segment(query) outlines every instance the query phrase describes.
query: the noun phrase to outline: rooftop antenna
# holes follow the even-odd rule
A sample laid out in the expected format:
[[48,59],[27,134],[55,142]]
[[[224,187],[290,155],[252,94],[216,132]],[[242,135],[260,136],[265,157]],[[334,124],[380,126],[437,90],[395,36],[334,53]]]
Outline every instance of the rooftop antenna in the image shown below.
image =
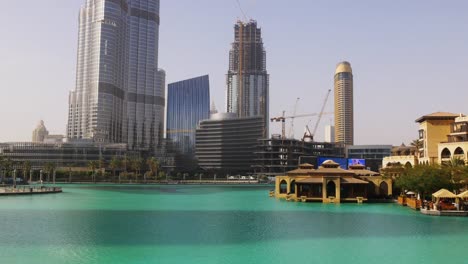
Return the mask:
[[241,4],[239,0],[236,0],[236,2],[240,11],[242,14],[245,21],[248,21],[248,17],[242,8]]

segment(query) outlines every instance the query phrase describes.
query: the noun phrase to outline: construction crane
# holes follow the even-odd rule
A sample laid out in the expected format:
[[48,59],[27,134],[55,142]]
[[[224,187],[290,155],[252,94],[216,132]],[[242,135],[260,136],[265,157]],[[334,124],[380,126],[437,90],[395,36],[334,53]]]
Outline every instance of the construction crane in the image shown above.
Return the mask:
[[[326,96],[324,101],[320,112],[318,115],[318,117],[316,123],[314,127],[313,132],[311,132],[308,126],[308,123],[306,126],[306,131],[304,134],[303,139],[304,141],[307,137],[308,138],[312,141],[314,140],[314,137],[316,133],[320,122],[323,115],[328,114],[334,114],[332,113],[324,113],[324,110],[326,106],[327,102],[331,92],[331,89],[329,89]],[[310,134],[307,134],[308,133]]]
[[[293,138],[295,133],[294,128],[294,117],[292,117],[291,120],[291,124],[289,132],[289,137],[292,138]],[[296,115],[299,102],[300,98],[298,97],[296,100],[294,108],[293,115],[294,116]]]
[[281,133],[282,139],[286,139],[285,126],[285,121],[288,119],[300,118],[307,117],[322,115],[334,114],[332,113],[318,113],[304,114],[289,116],[285,116],[285,111],[283,111],[283,115],[279,117],[274,117],[269,120],[272,122],[282,122],[282,135]]

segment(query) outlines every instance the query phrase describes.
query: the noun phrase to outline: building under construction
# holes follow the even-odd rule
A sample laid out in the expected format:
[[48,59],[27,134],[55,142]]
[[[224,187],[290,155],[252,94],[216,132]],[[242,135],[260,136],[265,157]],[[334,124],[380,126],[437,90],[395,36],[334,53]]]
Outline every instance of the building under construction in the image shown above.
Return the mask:
[[271,176],[284,175],[285,172],[293,170],[297,168],[299,163],[310,163],[317,169],[317,157],[330,157],[345,158],[345,149],[343,144],[339,143],[331,143],[307,141],[294,139],[287,139],[278,135],[268,139],[259,140],[259,143],[256,149],[256,161],[253,170],[257,176],[265,175],[270,177]]
[[234,40],[229,55],[229,68],[227,76],[227,112],[232,113],[236,113],[239,118],[262,116],[263,124],[264,129],[263,133],[265,138],[268,137],[269,103],[269,77],[266,68],[266,54],[262,39],[261,29],[257,27],[257,22],[252,20],[248,22],[239,21],[234,28]]

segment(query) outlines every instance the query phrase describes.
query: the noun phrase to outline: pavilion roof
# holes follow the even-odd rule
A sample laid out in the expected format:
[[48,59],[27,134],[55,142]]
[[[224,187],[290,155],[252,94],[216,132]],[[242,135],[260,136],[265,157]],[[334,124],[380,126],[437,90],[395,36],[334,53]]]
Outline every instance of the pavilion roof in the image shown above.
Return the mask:
[[310,177],[308,178],[296,181],[296,183],[303,183],[307,184],[314,183],[322,183],[323,181],[324,180],[320,177]]
[[361,165],[354,165],[350,166],[350,171],[354,172],[357,176],[374,176],[379,175],[379,173],[369,170],[366,169],[365,166]]
[[342,179],[341,183],[344,184],[368,184],[368,182],[366,181],[355,178],[342,178]]
[[433,196],[437,198],[458,198],[456,197],[458,196],[453,193],[445,189],[442,189],[432,194],[432,196]]
[[468,190],[466,191],[461,193],[457,195],[457,197],[461,198],[465,199],[463,198],[468,198]]

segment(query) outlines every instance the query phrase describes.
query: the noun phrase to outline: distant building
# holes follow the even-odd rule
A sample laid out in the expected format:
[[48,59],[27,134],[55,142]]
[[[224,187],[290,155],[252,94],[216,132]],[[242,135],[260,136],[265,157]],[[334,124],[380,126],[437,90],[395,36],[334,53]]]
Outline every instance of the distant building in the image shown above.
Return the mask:
[[208,172],[217,173],[218,175],[237,174],[242,174],[252,172],[252,167],[255,161],[255,150],[257,143],[263,136],[263,122],[262,117],[250,117],[238,118],[236,114],[232,113],[220,113],[212,115],[210,119],[201,121],[199,127],[196,131],[196,155],[200,168]]
[[159,16],[160,0],[123,1],[119,0],[87,0],[80,10],[79,17],[79,29],[76,78],[76,86],[69,96],[69,112],[67,128],[67,138],[74,139],[89,139],[101,143],[126,143],[129,148],[133,150],[152,151],[158,144],[164,122],[164,88],[161,84],[158,68]]
[[114,156],[122,158],[127,154],[127,146],[124,144],[99,144],[91,142],[79,141],[80,142],[58,143],[19,142],[17,143],[0,143],[0,156],[13,159],[20,168],[22,161],[29,161],[33,169],[38,170],[42,169],[46,163],[53,163],[57,168],[76,167],[83,167],[87,168],[90,161],[104,160],[107,165]]
[[299,202],[315,202],[330,203],[353,202],[361,203],[371,198],[382,198],[391,196],[392,192],[393,182],[391,178],[384,178],[380,176],[375,172],[367,170],[362,166],[353,166],[348,170],[340,168],[338,163],[328,160],[316,169],[312,164],[300,164],[297,169],[288,172],[275,178],[275,182],[274,197]]
[[355,145],[346,147],[347,155],[348,159],[365,159],[365,166],[373,171],[379,171],[382,166],[382,162],[385,157],[391,156],[392,149],[392,145]]
[[468,159],[467,157],[468,145],[465,141],[468,136],[468,120],[464,115],[444,112],[438,112],[425,115],[415,121],[420,124],[419,135],[419,139],[422,143],[420,149],[417,149],[413,146],[406,146],[403,144],[392,149],[392,156],[384,158],[382,162],[383,168],[398,166],[403,166],[407,167],[411,166],[420,165],[440,164],[449,160],[453,157],[458,157],[466,162]]
[[49,135],[49,133],[44,124],[44,122],[42,119],[37,126],[33,131],[32,136],[32,142],[43,142],[45,137],[48,135]]
[[64,141],[65,137],[64,135],[49,135],[45,137],[43,141],[45,143],[60,143]]
[[335,142],[335,127],[331,125],[326,125],[325,128],[325,133],[324,142],[333,143]]
[[419,151],[419,164],[435,164],[439,163],[439,157],[438,144],[447,140],[447,136],[451,133],[451,128],[456,118],[460,115],[456,114],[443,112],[438,112],[422,116],[415,121],[420,125],[419,134],[419,139],[423,142],[422,147]]
[[234,40],[229,55],[229,70],[227,76],[227,112],[232,113],[236,113],[239,118],[261,116],[263,121],[264,134],[265,139],[268,135],[269,117],[269,76],[266,69],[266,54],[263,43],[261,29],[257,27],[257,22],[252,20],[247,23],[239,21],[234,28]]
[[348,145],[354,145],[354,123],[353,90],[353,74],[351,66],[349,62],[344,61],[337,65],[334,78],[334,88],[335,126],[335,142],[339,142]]
[[391,155],[382,159],[382,167],[383,169],[391,167],[413,167],[419,164],[418,155],[417,157],[418,150],[413,146],[406,146],[404,143],[400,146],[396,146],[392,147]]
[[466,166],[468,163],[468,117],[460,114],[451,125],[450,132],[447,137],[447,141],[439,143],[438,145],[439,163],[445,163],[449,162],[453,158],[455,158],[464,161]]
[[195,156],[195,132],[200,121],[209,119],[210,113],[210,98],[209,75],[203,76],[169,84],[168,89],[167,114],[167,126],[166,135],[167,139],[171,141],[177,154],[182,158],[177,166],[181,166],[187,169],[197,166],[194,164]]
[[255,163],[253,167],[256,175],[264,175],[270,177],[280,175],[284,175],[286,172],[297,168],[300,163],[309,163],[317,167],[318,167],[318,157],[328,157],[345,158],[345,150],[343,144],[339,144],[323,142],[316,142],[312,141],[308,142],[295,139],[283,139],[282,137],[271,137],[273,138],[259,140],[257,144],[255,153],[256,153]]

